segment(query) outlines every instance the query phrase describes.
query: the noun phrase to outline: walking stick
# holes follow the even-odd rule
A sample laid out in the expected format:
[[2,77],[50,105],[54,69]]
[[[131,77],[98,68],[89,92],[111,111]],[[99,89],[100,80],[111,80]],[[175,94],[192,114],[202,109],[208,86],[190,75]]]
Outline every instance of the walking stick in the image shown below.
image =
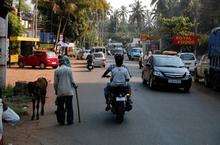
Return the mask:
[[77,103],[78,117],[78,122],[81,123],[80,109],[79,105],[78,92],[76,87],[75,90],[75,91]]

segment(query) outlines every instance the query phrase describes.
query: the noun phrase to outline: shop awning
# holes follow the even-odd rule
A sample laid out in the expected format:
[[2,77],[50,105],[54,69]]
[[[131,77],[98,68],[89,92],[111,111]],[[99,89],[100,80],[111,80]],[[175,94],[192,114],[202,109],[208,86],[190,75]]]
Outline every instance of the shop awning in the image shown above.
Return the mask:
[[28,37],[16,36],[18,37],[10,37],[10,41],[24,41],[35,42],[39,42],[40,40],[40,38]]

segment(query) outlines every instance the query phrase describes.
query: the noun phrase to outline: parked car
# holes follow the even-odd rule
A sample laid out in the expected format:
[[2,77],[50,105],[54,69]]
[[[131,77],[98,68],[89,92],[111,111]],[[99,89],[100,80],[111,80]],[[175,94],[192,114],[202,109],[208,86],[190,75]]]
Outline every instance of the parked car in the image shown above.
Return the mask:
[[59,64],[58,57],[55,53],[56,52],[48,51],[34,51],[32,55],[26,56],[20,56],[18,62],[19,67],[22,68],[26,66],[32,66],[33,68],[37,66],[38,66],[42,69],[46,69],[44,68],[49,67],[57,68]]
[[205,77],[205,73],[208,69],[209,61],[207,53],[206,55],[203,55],[196,67],[195,70],[194,78],[195,82],[198,82],[199,80],[204,78]]
[[94,57],[94,66],[97,67],[105,67],[106,63],[106,59],[104,53],[103,52],[99,52],[97,53],[93,53]]
[[180,88],[184,88],[184,91],[187,92],[190,90],[192,82],[192,77],[190,74],[189,70],[185,67],[183,62],[182,61],[178,56],[164,55],[153,55],[149,57],[148,60],[145,60],[144,63],[142,71],[142,79],[144,84],[147,83],[151,89],[155,88],[158,86],[171,86]]
[[196,58],[194,54],[192,53],[180,53],[177,55],[181,58],[185,65],[189,70],[191,74],[195,74],[194,73],[196,66]]
[[141,48],[133,48],[129,51],[128,52],[128,56],[129,60],[134,60],[135,59],[139,60],[139,58],[143,56],[143,52],[142,52]]

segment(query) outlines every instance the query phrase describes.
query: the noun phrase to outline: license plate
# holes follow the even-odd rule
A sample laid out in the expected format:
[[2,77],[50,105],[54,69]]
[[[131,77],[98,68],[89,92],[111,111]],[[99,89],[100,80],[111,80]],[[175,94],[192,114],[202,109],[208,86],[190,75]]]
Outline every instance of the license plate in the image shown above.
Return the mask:
[[167,83],[176,84],[181,84],[181,80],[177,80],[171,79],[167,81],[169,82]]
[[52,64],[56,64],[56,62],[52,62]]
[[124,97],[116,97],[116,101],[126,101],[126,98]]

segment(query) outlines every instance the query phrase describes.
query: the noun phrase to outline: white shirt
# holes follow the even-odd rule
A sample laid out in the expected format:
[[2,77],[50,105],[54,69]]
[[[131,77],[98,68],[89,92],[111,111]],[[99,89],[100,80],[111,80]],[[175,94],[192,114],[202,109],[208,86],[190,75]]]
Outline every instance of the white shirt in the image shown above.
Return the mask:
[[62,65],[56,69],[54,75],[54,88],[57,96],[73,96],[74,94],[74,88],[73,86],[74,82],[71,68],[66,66],[67,65]]
[[130,76],[127,68],[123,67],[114,67],[111,71],[112,78],[111,79],[111,85],[122,85],[126,83],[127,82],[125,81],[130,79]]

